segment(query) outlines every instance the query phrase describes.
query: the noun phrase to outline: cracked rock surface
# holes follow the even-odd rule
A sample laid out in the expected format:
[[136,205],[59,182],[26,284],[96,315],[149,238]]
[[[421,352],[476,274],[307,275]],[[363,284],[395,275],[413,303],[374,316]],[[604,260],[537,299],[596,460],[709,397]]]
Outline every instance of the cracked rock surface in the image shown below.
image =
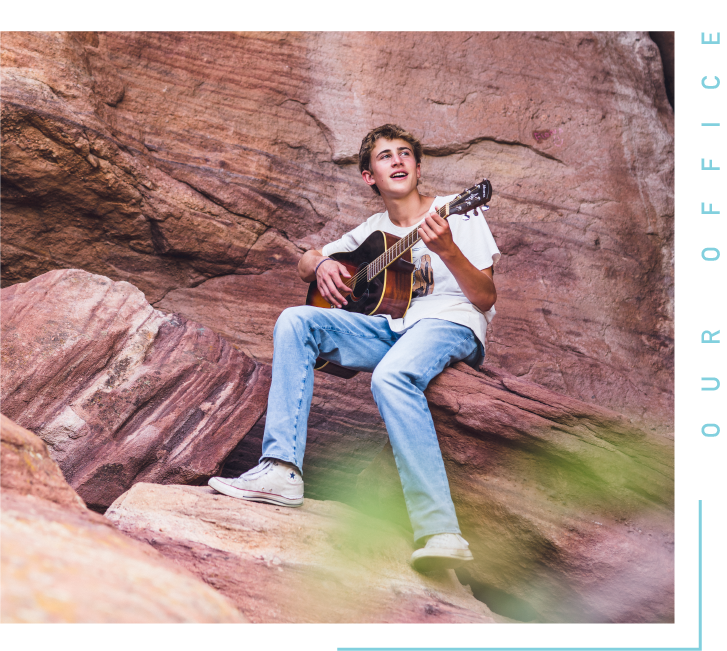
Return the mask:
[[201,483],[218,470],[223,460],[264,412],[269,384],[269,368],[251,360],[214,332],[178,315],[166,315],[151,307],[138,289],[125,282],[117,282],[79,270],[54,271],[2,290],[2,411],[25,427],[33,428],[48,445],[68,481],[89,506],[102,511],[135,482],[143,480],[164,483]]
[[182,568],[172,563],[149,546],[124,536],[104,517],[86,509],[81,499],[65,481],[57,464],[51,459],[46,446],[37,436],[4,416],[0,416],[2,443],[2,606],[0,616],[3,623],[134,623],[213,622],[238,623],[248,621],[227,599]]

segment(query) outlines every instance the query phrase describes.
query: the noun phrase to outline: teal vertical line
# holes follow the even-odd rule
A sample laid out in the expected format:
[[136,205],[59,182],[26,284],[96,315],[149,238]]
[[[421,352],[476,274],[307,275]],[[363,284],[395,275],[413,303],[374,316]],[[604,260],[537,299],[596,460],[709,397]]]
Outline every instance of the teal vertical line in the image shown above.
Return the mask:
[[702,597],[702,522],[702,501],[700,498],[699,503],[699,577],[699,643],[698,650],[702,651],[702,608],[703,604]]

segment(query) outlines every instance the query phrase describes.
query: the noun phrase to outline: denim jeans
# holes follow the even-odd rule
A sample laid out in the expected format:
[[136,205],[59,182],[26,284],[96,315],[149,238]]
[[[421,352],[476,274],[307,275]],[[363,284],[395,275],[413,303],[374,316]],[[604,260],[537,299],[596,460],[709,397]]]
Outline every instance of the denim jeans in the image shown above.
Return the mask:
[[461,360],[473,365],[480,359],[480,345],[471,328],[439,319],[422,319],[401,333],[392,331],[385,318],[350,313],[342,310],[301,306],[285,309],[275,325],[273,369],[261,458],[270,457],[293,463],[302,470],[307,434],[307,424],[313,392],[314,360],[320,357],[352,369],[372,372],[371,388],[373,396],[387,429],[401,481],[415,540],[431,534],[460,532],[433,421],[423,392],[431,380],[449,365]]

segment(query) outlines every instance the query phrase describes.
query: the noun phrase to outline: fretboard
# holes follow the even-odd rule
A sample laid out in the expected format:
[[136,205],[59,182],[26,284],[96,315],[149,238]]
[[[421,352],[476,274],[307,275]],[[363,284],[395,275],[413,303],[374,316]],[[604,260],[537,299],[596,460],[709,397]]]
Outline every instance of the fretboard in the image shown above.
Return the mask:
[[[380,256],[370,263],[367,268],[367,281],[370,281],[415,245],[421,239],[418,234],[419,225],[405,236],[400,239],[396,244],[388,249]],[[445,219],[449,218],[449,206],[460,197],[458,196],[452,201],[446,204],[441,208],[437,212],[439,216]]]

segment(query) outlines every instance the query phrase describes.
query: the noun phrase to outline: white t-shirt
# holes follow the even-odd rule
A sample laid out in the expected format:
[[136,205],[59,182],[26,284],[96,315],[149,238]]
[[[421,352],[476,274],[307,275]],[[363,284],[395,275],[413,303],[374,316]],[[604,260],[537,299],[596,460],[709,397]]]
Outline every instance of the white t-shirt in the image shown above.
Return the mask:
[[[486,327],[496,313],[494,306],[484,314],[467,299],[454,277],[438,255],[427,248],[421,239],[412,249],[412,259],[416,268],[413,279],[413,298],[404,318],[394,319],[385,314],[392,330],[401,332],[423,318],[437,318],[464,325],[472,329],[484,348]],[[454,241],[468,260],[478,269],[485,269],[495,264],[501,256],[480,208],[462,215],[451,215],[448,220]],[[321,251],[323,255],[355,250],[372,232],[379,230],[401,237],[406,235],[417,226],[403,228],[392,224],[387,211],[375,214],[339,239],[324,246]],[[440,208],[457,195],[436,197],[432,205]]]

